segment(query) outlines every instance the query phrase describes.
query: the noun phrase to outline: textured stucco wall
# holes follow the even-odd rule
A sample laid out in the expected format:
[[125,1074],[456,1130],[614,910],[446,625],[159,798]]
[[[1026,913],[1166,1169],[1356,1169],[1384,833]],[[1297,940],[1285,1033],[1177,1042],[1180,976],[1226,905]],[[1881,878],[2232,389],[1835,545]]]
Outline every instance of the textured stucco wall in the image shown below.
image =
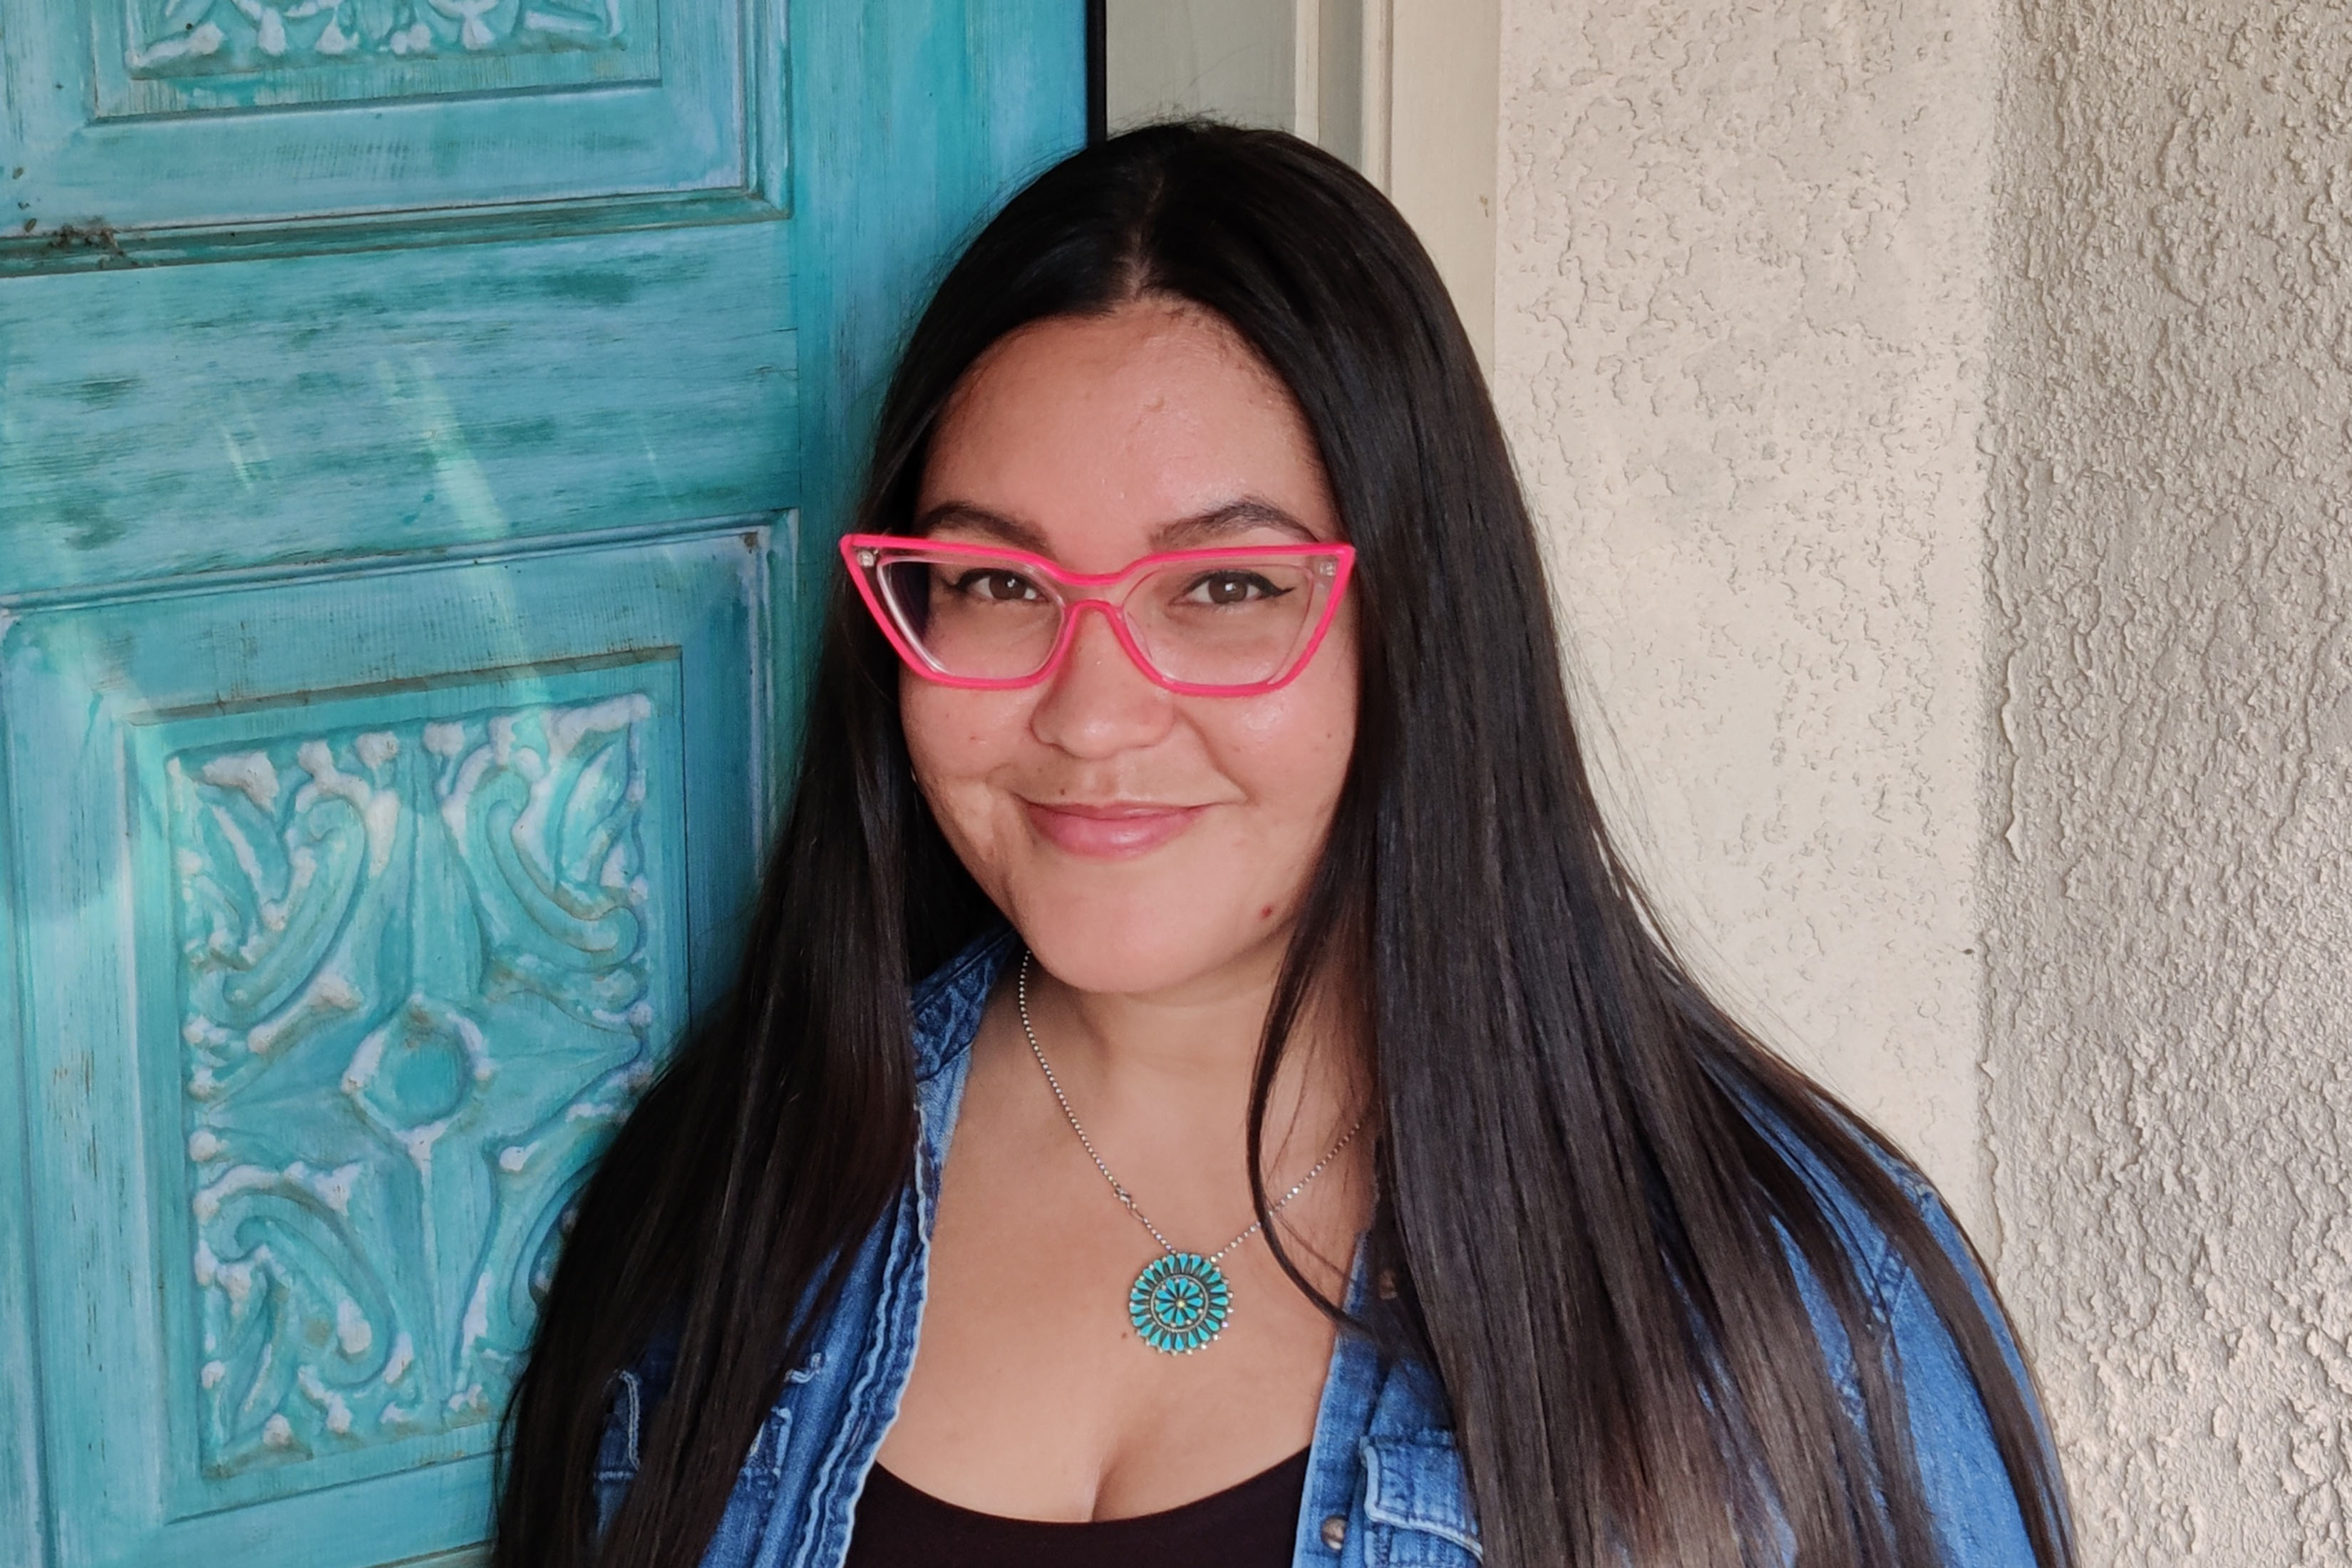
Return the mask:
[[1989,0],[1756,5],[1730,0],[1504,0],[1496,384],[1517,456],[1554,546],[1555,575],[1588,699],[1581,707],[1621,826],[1670,921],[1737,1006],[1910,1147],[1990,1247],[1979,1125],[1981,994],[1974,900],[1987,702],[1983,682],[1985,464],[1979,451],[1999,28]]
[[2352,20],[2322,0],[1964,0],[1893,6],[1505,0],[1496,380],[1554,560],[1619,816],[1674,921],[1769,1032],[1911,1144],[1989,1243],[2049,1394],[2093,1564],[2352,1563]]
[[2005,196],[1995,349],[1994,679],[2000,716],[1989,803],[1990,1118],[2007,1290],[2038,1351],[2096,1564],[2352,1563],[2352,26],[2339,0],[2070,3],[2021,6],[2000,142]]

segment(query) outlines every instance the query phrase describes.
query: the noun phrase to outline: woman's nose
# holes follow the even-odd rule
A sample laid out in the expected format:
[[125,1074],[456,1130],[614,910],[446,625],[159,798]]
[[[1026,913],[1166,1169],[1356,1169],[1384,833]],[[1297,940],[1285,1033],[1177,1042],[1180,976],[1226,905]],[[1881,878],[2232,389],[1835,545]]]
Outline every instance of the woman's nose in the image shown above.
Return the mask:
[[1154,743],[1167,733],[1173,716],[1172,697],[1131,659],[1111,626],[1110,613],[1093,601],[1083,601],[1070,612],[1076,616],[1070,647],[1061,667],[1049,680],[1032,716],[1031,728],[1038,739],[1076,756],[1098,757]]

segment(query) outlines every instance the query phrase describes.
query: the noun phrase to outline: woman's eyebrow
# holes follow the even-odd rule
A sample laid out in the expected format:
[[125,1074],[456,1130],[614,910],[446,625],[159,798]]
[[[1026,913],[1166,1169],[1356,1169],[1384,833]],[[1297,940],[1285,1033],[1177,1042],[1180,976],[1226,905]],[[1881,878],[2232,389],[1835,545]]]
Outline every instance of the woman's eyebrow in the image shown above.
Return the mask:
[[1161,525],[1152,533],[1153,549],[1160,551],[1194,547],[1254,529],[1269,527],[1296,535],[1301,542],[1321,542],[1310,529],[1279,506],[1258,498],[1243,498],[1195,515]]
[[[1302,542],[1321,542],[1315,532],[1281,507],[1259,498],[1241,498],[1197,514],[1161,524],[1151,532],[1150,546],[1154,552],[1199,547],[1255,529],[1271,528],[1294,535]],[[974,532],[1005,545],[1052,558],[1054,553],[1044,533],[1028,523],[968,501],[950,499],[923,510],[912,522],[910,532],[925,538],[950,526],[960,532]]]
[[1041,555],[1052,554],[1044,535],[1028,524],[969,502],[950,500],[928,508],[914,520],[911,531],[917,536],[928,537],[948,525],[990,537],[1008,546]]

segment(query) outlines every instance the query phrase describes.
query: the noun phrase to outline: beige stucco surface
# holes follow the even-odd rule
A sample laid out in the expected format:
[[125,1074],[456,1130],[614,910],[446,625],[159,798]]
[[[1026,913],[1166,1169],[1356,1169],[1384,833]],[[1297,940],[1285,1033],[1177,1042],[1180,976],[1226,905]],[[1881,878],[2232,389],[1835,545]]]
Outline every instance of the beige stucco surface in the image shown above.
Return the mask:
[[2096,1563],[2271,1564],[2352,1563],[2352,25],[2339,3],[2075,3],[2021,11],[2000,145],[2007,201],[1997,277],[1993,652],[2000,721],[1989,801],[1990,1107],[2007,1290],[2036,1343]]
[[1669,913],[1737,1003],[1916,1152],[1985,1242],[2041,1372],[2094,1564],[2352,1563],[2352,20],[2320,0],[1957,0],[1898,6],[1505,0],[1499,164],[1496,387],[1554,561],[1618,815]]
[[1997,27],[1969,3],[1879,6],[1505,0],[1495,383],[1518,462],[1549,539],[1584,709],[1620,829],[1676,932],[1739,1011],[1910,1148],[1989,1244],[1979,1071],[1982,1026],[1975,889],[1986,710],[1983,671],[1985,462],[1980,453]]

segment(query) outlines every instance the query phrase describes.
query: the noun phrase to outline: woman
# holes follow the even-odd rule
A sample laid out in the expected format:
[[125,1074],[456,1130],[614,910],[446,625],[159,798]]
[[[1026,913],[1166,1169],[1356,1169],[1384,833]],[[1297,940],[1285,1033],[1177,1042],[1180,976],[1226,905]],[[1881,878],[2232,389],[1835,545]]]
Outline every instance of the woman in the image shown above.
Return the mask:
[[1013,200],[961,258],[916,329],[883,408],[861,524],[833,595],[795,795],[730,1006],[692,1039],[625,1128],[586,1195],[515,1404],[497,1555],[502,1564],[1035,1563],[2064,1564],[2073,1561],[2062,1485],[2024,1370],[1974,1256],[1927,1185],[1882,1140],[1731,1023],[1663,947],[1603,834],[1572,733],[1538,547],[1478,372],[1431,264],[1383,198],[1334,159],[1281,134],[1191,125],[1133,133],[1068,159]]

